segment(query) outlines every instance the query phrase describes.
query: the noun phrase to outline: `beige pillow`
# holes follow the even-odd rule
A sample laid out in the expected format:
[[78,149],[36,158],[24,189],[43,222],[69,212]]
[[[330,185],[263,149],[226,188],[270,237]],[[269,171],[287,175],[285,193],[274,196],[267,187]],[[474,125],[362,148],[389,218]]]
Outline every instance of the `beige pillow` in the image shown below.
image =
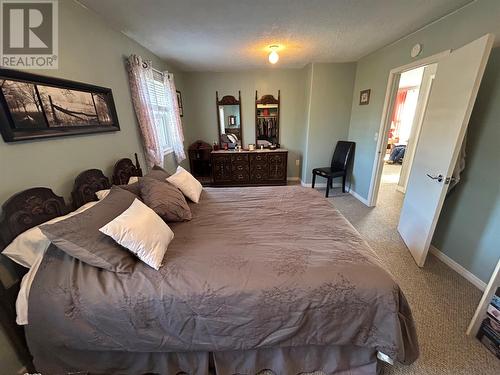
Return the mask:
[[130,185],[138,182],[139,177],[135,176],[131,176],[129,179],[127,184]]
[[110,192],[110,189],[106,189],[104,190],[100,190],[95,193],[98,199],[98,200],[102,200],[108,196]]
[[139,200],[135,199],[128,209],[98,230],[103,233],[113,238],[116,242],[136,255],[141,260],[148,265],[157,270],[161,267],[161,263],[167,250],[169,244],[175,235],[165,222],[152,210]]
[[201,193],[203,189],[201,183],[182,167],[178,165],[176,173],[166,179],[170,183],[180,189],[184,195],[192,201],[198,204],[200,197]]
[[140,192],[142,199],[146,205],[155,211],[164,221],[171,222],[176,222],[190,220],[192,219],[191,211],[182,192],[176,187],[168,182],[162,182],[152,178],[145,177],[139,179]]
[[[140,194],[139,182],[135,182],[130,184],[124,185],[114,185],[122,189],[130,192],[137,196],[140,200],[141,199]],[[102,200],[107,197],[110,191],[110,189],[106,189],[104,190],[100,190],[95,193],[98,199],[98,200]]]

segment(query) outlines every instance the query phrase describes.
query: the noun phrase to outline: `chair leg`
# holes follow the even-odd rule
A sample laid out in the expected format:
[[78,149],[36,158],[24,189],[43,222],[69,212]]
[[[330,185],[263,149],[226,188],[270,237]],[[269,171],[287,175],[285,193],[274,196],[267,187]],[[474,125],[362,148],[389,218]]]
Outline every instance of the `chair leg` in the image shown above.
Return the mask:
[[346,173],[344,173],[342,179],[342,192],[345,193],[346,193],[345,187],[346,183]]
[[312,182],[312,188],[316,187],[315,186],[315,183],[316,175],[313,171]]
[[332,182],[332,178],[330,176],[327,181],[326,192],[325,197],[328,198],[330,186]]

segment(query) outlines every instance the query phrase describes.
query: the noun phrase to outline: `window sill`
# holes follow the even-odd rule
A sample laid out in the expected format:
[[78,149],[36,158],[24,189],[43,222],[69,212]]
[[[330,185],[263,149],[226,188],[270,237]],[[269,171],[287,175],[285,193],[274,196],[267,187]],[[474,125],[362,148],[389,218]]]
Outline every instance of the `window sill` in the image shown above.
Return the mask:
[[173,148],[169,148],[163,151],[163,156],[166,156],[171,154],[174,153],[174,152]]

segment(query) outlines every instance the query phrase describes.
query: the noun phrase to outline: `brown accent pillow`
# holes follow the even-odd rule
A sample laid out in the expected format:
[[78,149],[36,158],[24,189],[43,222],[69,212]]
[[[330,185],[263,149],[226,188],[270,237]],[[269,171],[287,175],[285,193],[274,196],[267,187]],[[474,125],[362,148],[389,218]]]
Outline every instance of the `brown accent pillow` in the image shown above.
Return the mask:
[[155,179],[160,181],[165,182],[166,178],[170,177],[171,174],[170,174],[162,168],[156,165],[143,177],[147,177]]
[[175,222],[191,220],[192,216],[191,211],[182,192],[173,185],[167,182],[161,182],[155,179],[147,177],[139,179],[140,190],[144,203],[154,211],[166,222]]
[[140,200],[141,196],[140,195],[140,190],[139,183],[137,182],[134,183],[125,185],[118,185],[118,187],[122,189],[130,192],[137,196]]
[[116,272],[131,272],[137,260],[131,253],[117,243],[110,237],[100,232],[99,229],[128,209],[137,196],[116,186],[113,186],[108,195],[94,206],[81,213],[56,223],[43,225],[39,227],[53,244],[69,255],[93,266]]

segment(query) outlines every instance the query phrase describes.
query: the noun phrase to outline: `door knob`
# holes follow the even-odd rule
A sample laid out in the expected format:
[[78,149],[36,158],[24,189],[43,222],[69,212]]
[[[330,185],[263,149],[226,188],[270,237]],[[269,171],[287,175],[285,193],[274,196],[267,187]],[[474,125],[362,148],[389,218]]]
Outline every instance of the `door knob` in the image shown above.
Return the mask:
[[437,176],[433,176],[429,174],[427,174],[427,178],[428,177],[433,180],[437,180],[438,182],[442,182],[444,180],[444,176],[441,174],[440,174]]

